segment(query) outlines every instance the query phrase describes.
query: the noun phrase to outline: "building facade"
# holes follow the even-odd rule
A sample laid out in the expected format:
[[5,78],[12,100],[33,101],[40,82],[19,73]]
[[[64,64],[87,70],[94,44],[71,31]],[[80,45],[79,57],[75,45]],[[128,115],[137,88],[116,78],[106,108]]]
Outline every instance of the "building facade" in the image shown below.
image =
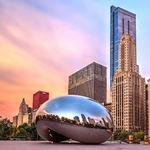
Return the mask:
[[148,81],[147,87],[146,90],[147,88],[146,93],[146,100],[147,104],[146,102],[147,106],[147,114],[146,112],[147,116],[146,114],[147,118],[147,132],[150,137],[150,78]]
[[107,110],[109,110],[110,114],[112,111],[112,103],[105,103],[104,105]]
[[135,43],[135,47],[136,45],[136,16],[135,14],[121,8],[113,6],[111,6],[110,13],[110,88],[112,85],[112,83],[114,75],[118,68],[119,62],[119,43],[121,38],[123,34],[129,34],[131,36]]
[[41,91],[39,91],[34,94],[33,95],[33,111],[37,110],[40,106],[42,104],[49,99],[49,93],[47,92]]
[[24,123],[23,120],[23,116],[28,113],[28,106],[25,101],[24,97],[19,107],[18,120],[17,126],[22,125]]
[[17,115],[13,117],[13,125],[15,126],[19,126],[25,123],[29,124],[30,126],[32,122],[32,108],[27,105],[24,98],[23,99],[19,107],[19,111],[18,115]]
[[49,93],[47,92],[41,91],[39,91],[34,94],[33,95],[33,105],[32,118],[32,122],[36,121],[35,120],[36,112],[41,105],[48,100],[49,100]]
[[139,75],[139,68],[136,62],[136,44],[134,39],[128,34],[124,34],[121,38],[119,46],[119,66],[117,71],[116,71],[112,85],[112,114],[114,122],[115,128],[118,129],[123,129],[127,131],[134,131],[145,130],[144,108],[145,92],[145,79],[140,76],[142,75]]
[[75,95],[80,95],[89,97],[95,100],[100,103],[106,103],[107,85],[107,69],[106,67],[94,62],[89,65],[78,71],[70,76],[69,77],[68,94]]
[[18,122],[18,116],[17,115],[13,117],[13,126],[17,126]]

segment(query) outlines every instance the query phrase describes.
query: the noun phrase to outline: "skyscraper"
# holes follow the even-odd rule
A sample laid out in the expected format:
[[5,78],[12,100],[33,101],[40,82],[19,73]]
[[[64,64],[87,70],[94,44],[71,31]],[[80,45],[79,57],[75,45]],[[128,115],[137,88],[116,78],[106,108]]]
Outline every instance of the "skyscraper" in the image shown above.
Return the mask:
[[123,129],[128,131],[143,130],[143,132],[145,128],[144,117],[144,111],[145,91],[145,79],[140,76],[139,73],[139,68],[136,62],[136,44],[134,39],[129,34],[125,34],[121,37],[119,47],[119,67],[114,76],[113,82],[112,85],[112,114],[114,122],[116,129]]
[[118,68],[119,56],[119,43],[121,38],[123,34],[129,34],[132,38],[134,41],[136,47],[136,15],[128,11],[118,7],[111,6],[110,15],[110,34],[110,88],[112,85],[112,83],[114,75]]
[[35,120],[35,116],[37,111],[40,106],[41,105],[48,100],[49,100],[49,93],[47,92],[41,91],[39,91],[33,94],[33,107],[32,118],[32,122],[36,121]]
[[102,103],[106,103],[107,85],[107,69],[106,67],[94,62],[92,63],[80,70],[70,76],[69,77],[68,94],[79,95],[86,96],[96,100],[97,102]]
[[49,93],[47,92],[41,91],[39,91],[34,94],[33,95],[33,111],[37,110],[40,106],[42,104],[49,99]]
[[147,89],[146,95],[147,109],[147,115],[146,113],[147,119],[147,130],[149,137],[150,135],[150,79],[148,80]]
[[32,117],[31,119],[32,115],[31,112],[32,114],[32,109],[27,105],[24,98],[23,99],[19,107],[19,111],[18,116],[15,116],[13,122],[14,120],[13,124],[18,126],[23,124],[24,123],[31,124]]

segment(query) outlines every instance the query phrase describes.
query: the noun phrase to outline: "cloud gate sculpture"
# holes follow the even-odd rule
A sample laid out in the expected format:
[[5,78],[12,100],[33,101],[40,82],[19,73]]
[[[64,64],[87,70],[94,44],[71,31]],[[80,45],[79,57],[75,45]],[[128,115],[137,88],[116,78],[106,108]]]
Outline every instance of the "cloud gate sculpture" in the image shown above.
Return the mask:
[[112,118],[108,110],[103,106],[92,99],[87,97],[75,95],[70,95],[66,96],[58,97],[52,100],[48,100],[48,101],[41,105],[36,114],[36,126],[38,134],[44,139],[47,140],[55,142],[59,142],[64,141],[70,139],[84,143],[95,144],[102,143],[109,139],[111,137],[113,129],[113,123]]

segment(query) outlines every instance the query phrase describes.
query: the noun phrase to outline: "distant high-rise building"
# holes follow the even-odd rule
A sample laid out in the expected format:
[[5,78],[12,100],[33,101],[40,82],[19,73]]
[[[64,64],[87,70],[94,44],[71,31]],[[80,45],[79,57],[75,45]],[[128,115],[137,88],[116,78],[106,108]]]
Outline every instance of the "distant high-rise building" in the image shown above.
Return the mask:
[[146,115],[144,116],[146,121],[146,130],[147,132],[145,133],[148,133],[148,84],[145,84],[145,109]]
[[19,111],[18,115],[13,117],[13,125],[15,126],[19,126],[25,123],[29,124],[29,126],[32,122],[32,108],[27,105],[24,98],[23,99],[19,107]]
[[69,83],[68,90],[68,94],[76,95],[80,95],[89,97],[95,100],[100,103],[106,103],[107,85],[107,69],[106,67],[94,62],[89,65],[78,71],[70,76],[69,77]]
[[36,112],[41,105],[42,104],[48,100],[49,100],[49,93],[47,92],[41,91],[39,91],[34,94],[33,95],[33,107],[32,118],[32,122],[36,121],[35,120]]
[[110,88],[112,85],[112,83],[114,75],[118,68],[119,62],[119,43],[121,38],[123,34],[129,34],[132,38],[134,41],[136,47],[136,16],[135,14],[121,8],[117,7],[111,6],[110,15],[111,16],[110,19]]
[[31,125],[32,121],[32,112],[33,112],[31,107],[28,107],[28,109],[27,114],[26,112],[23,116],[23,123],[28,123],[26,124]]
[[121,38],[119,46],[119,67],[114,76],[114,79],[112,85],[112,114],[115,128],[118,129],[123,129],[129,131],[139,130],[143,130],[143,132],[145,128],[144,117],[144,111],[145,91],[145,79],[140,76],[139,73],[139,68],[136,62],[136,47],[135,40],[128,34],[124,34]]
[[18,125],[17,123],[18,126],[23,124],[24,122],[23,121],[23,117],[27,112],[28,114],[28,105],[26,103],[24,97],[21,103],[19,108],[18,119]]
[[40,106],[42,104],[49,99],[49,93],[47,92],[41,91],[39,91],[34,94],[33,95],[33,111],[37,110]]
[[18,124],[18,116],[17,115],[13,117],[13,126],[17,126]]
[[146,90],[147,89],[146,95],[147,109],[147,116],[146,114],[147,118],[147,130],[149,137],[150,135],[150,80],[149,78],[148,82]]

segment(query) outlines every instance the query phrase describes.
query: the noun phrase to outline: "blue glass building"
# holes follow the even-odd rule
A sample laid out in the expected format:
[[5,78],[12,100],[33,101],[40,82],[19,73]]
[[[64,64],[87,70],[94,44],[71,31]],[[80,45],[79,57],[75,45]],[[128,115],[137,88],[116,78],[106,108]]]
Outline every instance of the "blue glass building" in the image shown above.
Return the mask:
[[120,39],[122,35],[127,33],[132,36],[132,37],[135,41],[136,44],[136,16],[135,14],[121,8],[113,6],[111,6],[110,13],[110,88],[112,85],[113,78],[115,73],[118,68],[119,45]]

